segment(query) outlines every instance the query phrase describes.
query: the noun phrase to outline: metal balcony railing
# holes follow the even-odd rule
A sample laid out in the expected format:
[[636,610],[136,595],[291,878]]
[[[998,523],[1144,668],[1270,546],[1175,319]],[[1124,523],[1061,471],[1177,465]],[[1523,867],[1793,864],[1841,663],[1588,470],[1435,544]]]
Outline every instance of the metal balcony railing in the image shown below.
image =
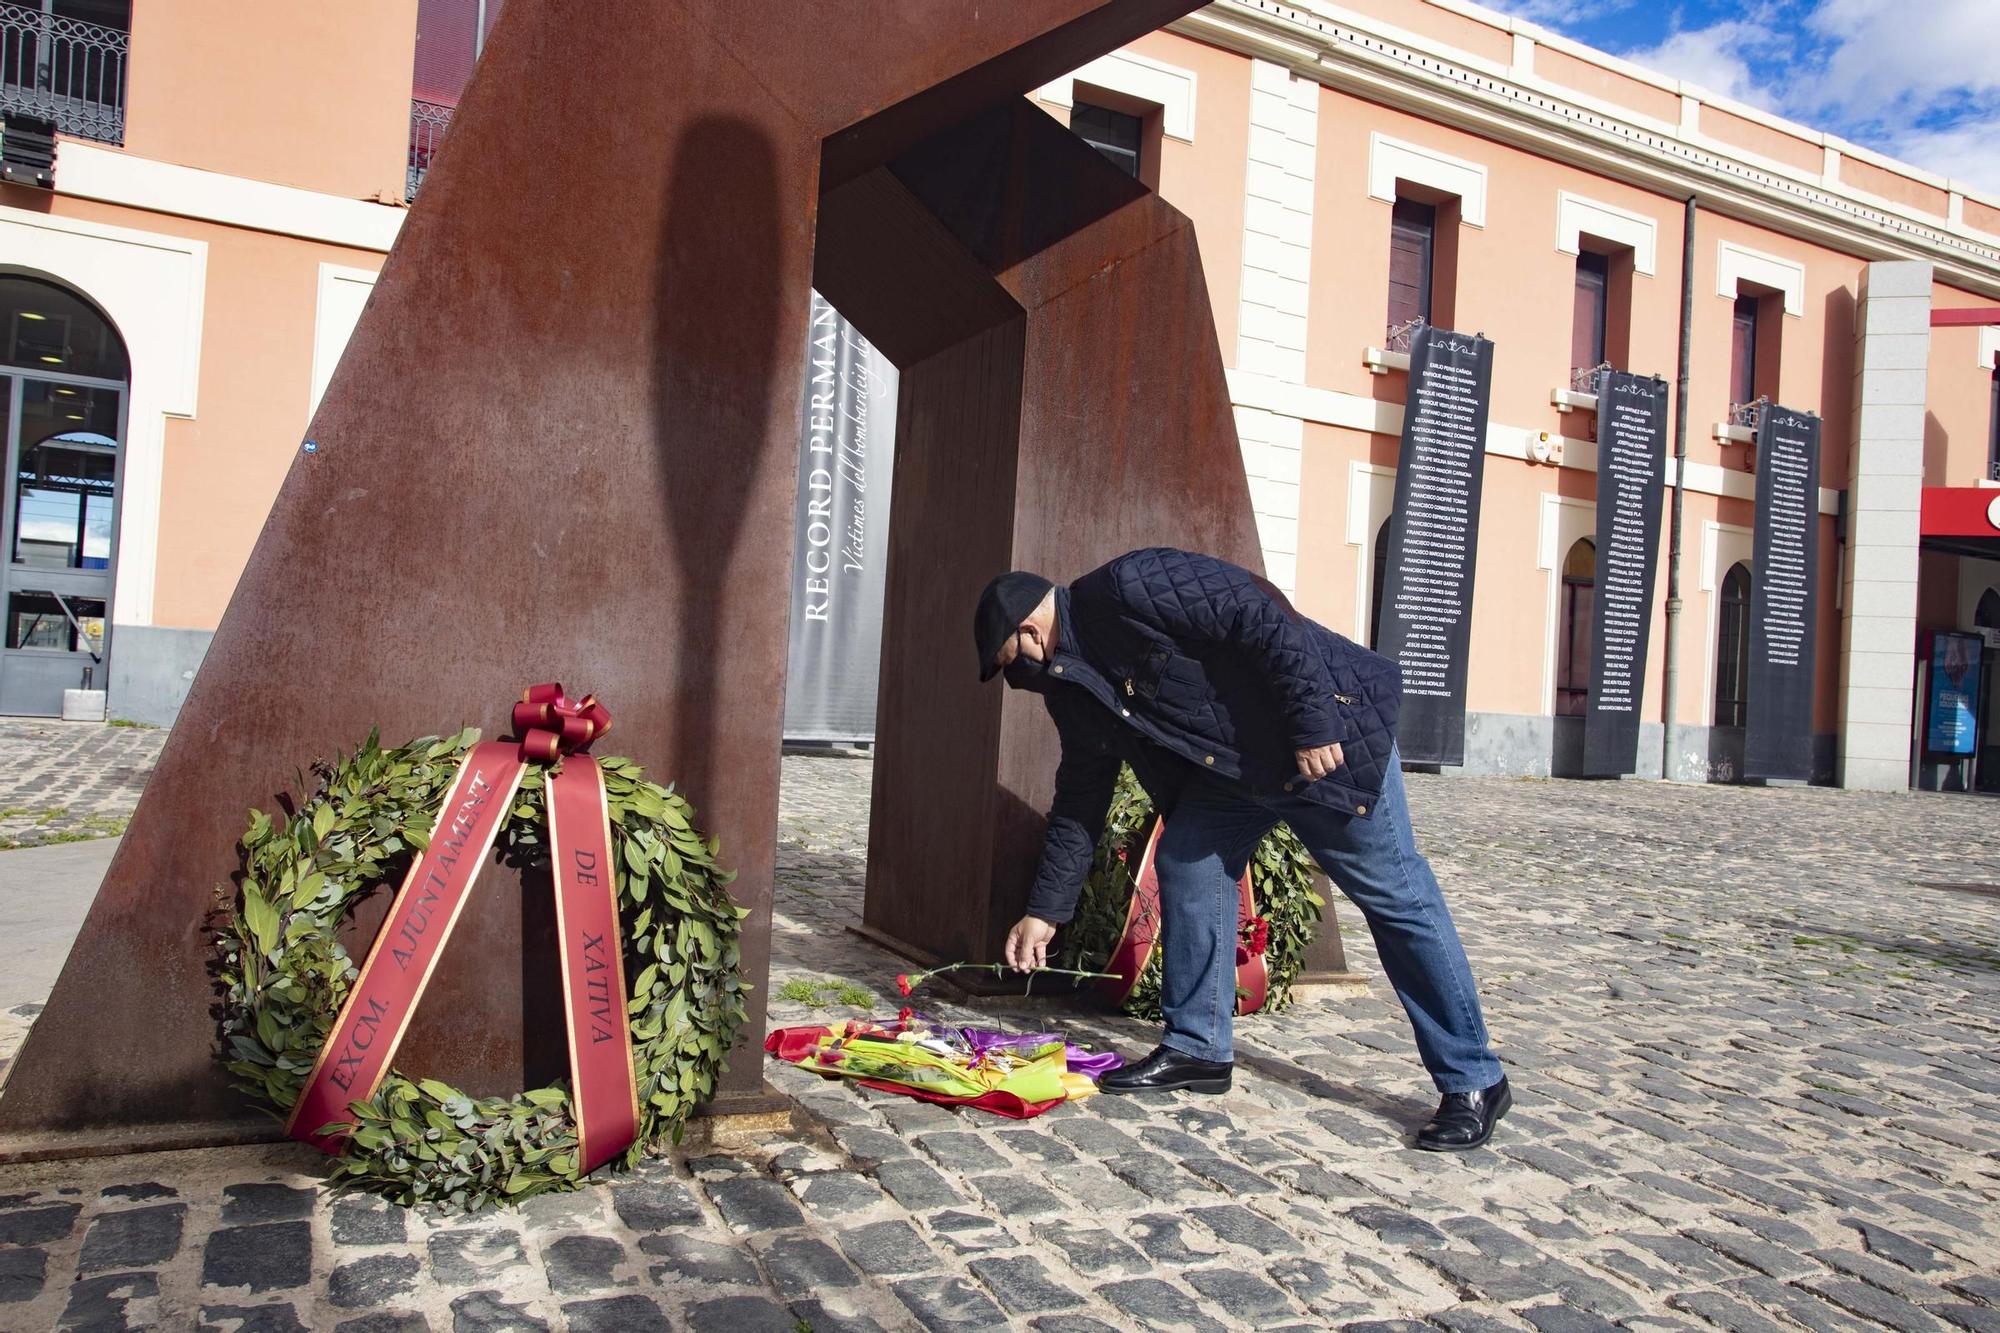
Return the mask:
[[122,146],[124,135],[126,72],[130,41],[128,32],[74,19],[58,17],[24,5],[0,2],[0,115],[17,115],[52,121],[60,133]]
[[414,199],[432,158],[452,118],[453,110],[451,106],[419,100],[412,100],[406,185],[406,199]]

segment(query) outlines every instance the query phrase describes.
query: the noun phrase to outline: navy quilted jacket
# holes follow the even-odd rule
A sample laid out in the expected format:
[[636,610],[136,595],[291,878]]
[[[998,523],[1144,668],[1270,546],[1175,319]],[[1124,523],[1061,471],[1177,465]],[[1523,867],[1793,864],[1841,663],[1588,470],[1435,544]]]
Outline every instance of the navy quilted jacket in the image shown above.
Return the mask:
[[[1057,592],[1057,649],[1046,678],[1045,701],[1062,739],[1062,756],[1042,856],[1026,910],[1058,924],[1071,918],[1105,820],[1120,761],[1130,762],[1158,809],[1168,816],[1197,770],[1233,779],[1258,792],[1293,794],[1367,818],[1391,758],[1401,692],[1396,664],[1297,614],[1277,590],[1236,564],[1168,547],[1127,553]],[[1298,776],[1294,751],[1337,742],[1343,746],[1344,764],[1328,777],[1311,783]]]

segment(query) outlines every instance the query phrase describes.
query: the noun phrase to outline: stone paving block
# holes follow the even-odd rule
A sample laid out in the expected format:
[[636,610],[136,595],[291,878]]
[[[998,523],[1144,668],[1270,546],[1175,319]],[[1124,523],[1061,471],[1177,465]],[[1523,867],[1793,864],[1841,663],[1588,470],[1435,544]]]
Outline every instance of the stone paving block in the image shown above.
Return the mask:
[[164,1263],[180,1250],[187,1211],[186,1204],[174,1203],[127,1209],[101,1214],[92,1221],[85,1235],[79,1262],[80,1273],[137,1269]]
[[43,1245],[62,1239],[68,1235],[81,1209],[75,1203],[60,1203],[46,1206],[0,1211],[0,1245]]
[[1803,1288],[1779,1282],[1768,1277],[1757,1276],[1739,1279],[1723,1284],[1723,1291],[1766,1313],[1779,1313],[1814,1333],[1863,1333],[1876,1327],[1855,1318]]
[[1102,1285],[1097,1290],[1098,1294],[1112,1305],[1151,1329],[1186,1330],[1190,1333],[1224,1333],[1225,1326],[1202,1312],[1193,1297],[1157,1278],[1141,1278]]
[[788,1184],[815,1217],[836,1220],[873,1209],[885,1202],[887,1196],[879,1185],[860,1173],[848,1171],[809,1172],[795,1177]]
[[932,1231],[953,1251],[960,1254],[972,1254],[1012,1248],[1018,1243],[1013,1235],[993,1217],[982,1213],[956,1210],[944,1210],[929,1216],[926,1220]]
[[1616,1333],[1618,1326],[1610,1321],[1587,1311],[1564,1305],[1547,1305],[1520,1310],[1521,1317],[1543,1333]]
[[1371,1205],[1348,1210],[1343,1216],[1375,1233],[1387,1244],[1403,1248],[1442,1249],[1450,1244],[1449,1238],[1432,1225],[1416,1217],[1392,1208]]
[[1153,1263],[1178,1266],[1198,1264],[1220,1257],[1223,1251],[1203,1240],[1191,1245],[1187,1237],[1186,1223],[1181,1215],[1169,1213],[1152,1213],[1128,1219],[1127,1234]]
[[240,1225],[301,1219],[311,1217],[317,1197],[317,1190],[270,1183],[231,1184],[225,1188],[221,1219],[224,1224]]
[[638,1243],[642,1253],[666,1261],[648,1268],[649,1281],[656,1285],[678,1280],[703,1286],[761,1285],[762,1278],[751,1256],[741,1248],[680,1233],[644,1236]]
[[2000,1274],[1976,1274],[1944,1281],[1944,1285],[1947,1290],[1971,1300],[1995,1307],[2000,1309]]
[[64,1310],[58,1321],[58,1328],[96,1331],[150,1326],[159,1292],[159,1283],[156,1274],[144,1272],[106,1275],[78,1280],[70,1286]]
[[1261,1327],[1272,1320],[1296,1318],[1298,1311],[1284,1291],[1256,1274],[1235,1268],[1190,1269],[1183,1277],[1214,1308],[1228,1312],[1231,1318]]
[[1000,1218],[1047,1216],[1064,1211],[1064,1205],[1039,1178],[1022,1174],[997,1173],[971,1177],[970,1184]]
[[914,1150],[896,1135],[864,1125],[841,1125],[834,1128],[834,1136],[843,1148],[860,1163],[886,1162],[893,1159],[910,1156]]
[[[571,1302],[561,1306],[570,1333],[673,1333],[673,1325],[666,1315],[649,1296],[634,1293],[611,1297]],[[696,1319],[696,1312],[704,1307],[699,1306],[689,1312],[690,1327],[703,1327]],[[738,1323],[731,1328],[750,1330],[756,1328],[756,1324]],[[784,1326],[788,1333],[793,1326],[788,1324]]]
[[20,1303],[32,1300],[41,1293],[46,1279],[47,1267],[47,1253],[39,1248],[17,1248],[0,1251],[0,1305]]
[[914,1212],[958,1205],[965,1202],[963,1195],[930,1165],[911,1159],[883,1161],[874,1171],[875,1179],[905,1208]]
[[1214,1154],[1195,1154],[1182,1160],[1180,1164],[1183,1169],[1235,1197],[1250,1197],[1278,1193],[1281,1187],[1270,1178]]
[[784,1187],[772,1179],[754,1176],[739,1176],[704,1184],[708,1194],[730,1229],[740,1234],[782,1229],[802,1225],[805,1219],[798,1205]]
[[328,1302],[339,1308],[353,1309],[384,1305],[396,1297],[408,1294],[415,1289],[420,1265],[417,1257],[406,1255],[369,1255],[337,1267],[329,1274],[326,1290]]
[[1683,1234],[1755,1270],[1777,1279],[1788,1280],[1820,1271],[1819,1265],[1797,1253],[1747,1234],[1711,1229],[1687,1229]]
[[1490,1313],[1468,1306],[1438,1311],[1428,1316],[1432,1323],[1453,1333],[1513,1333],[1520,1325],[1510,1322],[1504,1322]]
[[629,1258],[624,1248],[617,1240],[602,1236],[569,1235],[555,1240],[541,1249],[549,1286],[558,1295],[577,1295],[629,1284],[631,1279],[616,1279],[613,1272]]
[[899,1218],[849,1228],[839,1236],[839,1244],[850,1262],[863,1272],[875,1276],[905,1276],[933,1271],[938,1265],[938,1258],[909,1223]]
[[999,1131],[994,1137],[1008,1150],[1028,1160],[1051,1166],[1066,1165],[1078,1161],[1076,1152],[1068,1145],[1051,1135],[1034,1130]]
[[1560,1296],[1567,1305],[1610,1317],[1619,1318],[1638,1314],[1641,1308],[1635,1298],[1621,1287],[1553,1258],[1546,1258],[1539,1263],[1524,1270],[1543,1283],[1548,1291]]
[[274,1303],[256,1306],[216,1305],[204,1306],[195,1327],[198,1333],[310,1333],[309,1325],[302,1321],[295,1306],[289,1303]]
[[1785,1327],[1763,1316],[1748,1306],[1721,1293],[1713,1291],[1675,1293],[1666,1299],[1670,1307],[1693,1314],[1727,1333],[1786,1333]]
[[1674,1269],[1698,1282],[1709,1283],[1724,1281],[1743,1276],[1748,1267],[1682,1235],[1639,1233],[1622,1234],[1622,1239],[1657,1256]]
[[839,1253],[822,1241],[808,1236],[782,1235],[765,1240],[759,1248],[759,1256],[772,1286],[780,1297],[789,1301],[803,1299],[824,1291],[858,1286],[860,1279]]
[[1297,1237],[1271,1220],[1238,1203],[1188,1209],[1188,1215],[1220,1239],[1266,1256],[1302,1253],[1303,1248]]
[[1032,1256],[976,1258],[968,1265],[974,1275],[992,1294],[1003,1308],[1018,1316],[1064,1311],[1085,1304],[1085,1298],[1052,1279],[1040,1260]]
[[1625,1251],[1614,1248],[1607,1248],[1582,1256],[1583,1261],[1623,1279],[1628,1284],[1641,1290],[1660,1292],[1669,1291],[1684,1284],[1684,1279],[1662,1267],[1654,1266]]
[[1103,1166],[1120,1179],[1151,1198],[1168,1203],[1197,1198],[1203,1193],[1195,1181],[1162,1154],[1140,1151],[1104,1159]]
[[1843,1217],[1840,1224],[1859,1232],[1868,1251],[1917,1273],[1936,1272],[1949,1266],[1935,1250],[1898,1232],[1860,1218]]
[[1541,1249],[1486,1219],[1468,1215],[1442,1219],[1439,1225],[1452,1236],[1471,1244],[1487,1257],[1502,1263],[1523,1264],[1537,1262],[1545,1255]]
[[430,1333],[431,1326],[422,1314],[411,1312],[385,1312],[373,1313],[346,1320],[335,1325],[333,1333]]
[[1109,1230],[1089,1225],[1060,1222],[1046,1222],[1037,1225],[1037,1238],[1051,1243],[1063,1252],[1073,1267],[1085,1274],[1142,1274],[1150,1271],[1150,1262],[1145,1255]]
[[1010,1321],[989,1296],[966,1279],[958,1277],[929,1277],[904,1280],[894,1284],[895,1294],[926,1329],[934,1333],[968,1333],[972,1330],[1008,1329]]
[[1843,1277],[1820,1277],[1799,1284],[1825,1300],[1870,1321],[1907,1333],[1943,1328],[1939,1321],[1903,1299],[1864,1282]]
[[104,1186],[99,1192],[100,1199],[130,1202],[148,1202],[179,1197],[179,1189],[156,1181],[145,1181]]
[[1904,1269],[1867,1254],[1841,1249],[1823,1249],[1813,1251],[1813,1257],[1825,1265],[1851,1277],[1860,1279],[1911,1302],[1928,1304],[1946,1301],[1949,1297],[1944,1288],[1916,1276]]
[[[1138,1151],[1140,1145],[1131,1135],[1100,1119],[1084,1117],[1060,1121],[1053,1126],[1054,1134],[1088,1158],[1107,1158]],[[1092,1098],[1093,1108],[1101,1098]]]
[[464,1294],[450,1301],[454,1333],[548,1333],[550,1326],[546,1320],[534,1314],[526,1304],[508,1304],[497,1291],[483,1289]]
[[427,1251],[434,1280],[449,1288],[471,1287],[505,1275],[527,1264],[521,1235],[516,1231],[495,1227],[481,1227],[437,1231],[427,1238]]
[[1932,1313],[1954,1325],[1971,1333],[2000,1333],[2000,1311],[1988,1306],[1957,1303],[1945,1303],[1930,1307]]
[[255,1294],[302,1286],[310,1280],[312,1259],[311,1224],[303,1220],[223,1228],[208,1235],[204,1248],[201,1282],[209,1287],[246,1289]]
[[638,1232],[656,1232],[672,1228],[697,1227],[703,1224],[704,1215],[691,1190],[679,1181],[652,1180],[617,1184],[610,1191],[612,1204],[620,1221],[631,1230]]
[[1114,1327],[1092,1317],[1079,1315],[1051,1315],[1034,1319],[1029,1326],[1038,1333],[1120,1333]]
[[916,1138],[916,1142],[932,1159],[945,1169],[967,1174],[1003,1171],[1011,1168],[1013,1164],[978,1134],[959,1131],[924,1134]]
[[366,1196],[356,1196],[334,1200],[329,1208],[331,1237],[337,1246],[399,1245],[405,1242],[407,1231],[407,1211],[383,1199]]

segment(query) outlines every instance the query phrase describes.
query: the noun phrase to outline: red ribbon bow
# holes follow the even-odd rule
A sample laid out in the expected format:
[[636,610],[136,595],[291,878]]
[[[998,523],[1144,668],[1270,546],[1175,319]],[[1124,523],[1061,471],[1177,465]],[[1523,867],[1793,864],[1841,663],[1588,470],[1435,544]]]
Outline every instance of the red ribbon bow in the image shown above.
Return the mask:
[[564,692],[560,683],[543,683],[524,689],[521,701],[513,706],[512,726],[519,739],[521,759],[531,762],[553,763],[559,756],[583,751],[611,728],[611,714],[592,694],[573,701]]

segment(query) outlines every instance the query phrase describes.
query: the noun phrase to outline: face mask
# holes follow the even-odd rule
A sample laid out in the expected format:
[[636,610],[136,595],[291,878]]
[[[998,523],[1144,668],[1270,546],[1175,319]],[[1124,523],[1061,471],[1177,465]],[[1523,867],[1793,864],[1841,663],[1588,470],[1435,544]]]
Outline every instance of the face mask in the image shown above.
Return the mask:
[[1009,688],[1038,693],[1045,693],[1050,683],[1047,660],[1032,660],[1024,656],[1018,656],[1002,670],[1002,675]]

